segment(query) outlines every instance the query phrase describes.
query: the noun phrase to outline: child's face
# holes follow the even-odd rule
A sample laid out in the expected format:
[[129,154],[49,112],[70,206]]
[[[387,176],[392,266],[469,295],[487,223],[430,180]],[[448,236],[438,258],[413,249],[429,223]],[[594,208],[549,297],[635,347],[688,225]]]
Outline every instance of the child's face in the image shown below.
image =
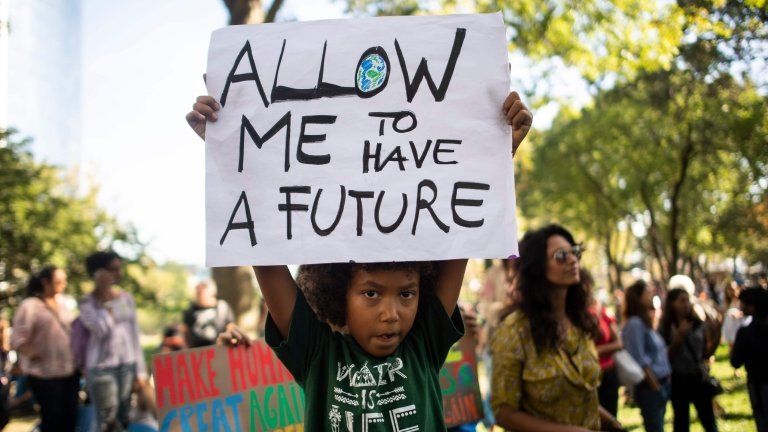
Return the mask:
[[357,342],[368,354],[378,357],[388,356],[393,353],[411,329],[417,313],[419,301],[419,274],[413,271],[395,270],[382,270],[370,272],[359,270],[354,274],[346,295],[347,326],[349,332]]

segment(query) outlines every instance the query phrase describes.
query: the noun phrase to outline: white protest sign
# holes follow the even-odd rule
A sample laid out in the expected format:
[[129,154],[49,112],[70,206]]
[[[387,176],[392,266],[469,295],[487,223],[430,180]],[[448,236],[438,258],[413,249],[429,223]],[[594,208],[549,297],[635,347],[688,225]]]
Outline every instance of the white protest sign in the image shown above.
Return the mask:
[[215,31],[211,38],[207,74],[207,91],[221,103],[217,122],[206,125],[206,219],[207,265],[214,266],[421,260],[464,258],[503,258],[517,254],[514,184],[511,153],[511,129],[504,120],[501,106],[509,91],[509,82],[505,30],[500,14],[429,17],[398,17],[232,26]]

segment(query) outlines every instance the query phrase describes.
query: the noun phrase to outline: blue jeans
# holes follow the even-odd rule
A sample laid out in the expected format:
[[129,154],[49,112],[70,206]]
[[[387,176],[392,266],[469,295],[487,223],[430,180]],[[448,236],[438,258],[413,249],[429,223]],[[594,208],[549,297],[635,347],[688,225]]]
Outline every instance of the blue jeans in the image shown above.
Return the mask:
[[664,432],[664,419],[667,403],[670,397],[670,383],[668,378],[661,381],[661,389],[657,391],[652,390],[648,384],[644,381],[637,385],[634,389],[634,397],[637,404],[640,408],[646,432]]
[[120,432],[128,429],[132,385],[136,377],[136,365],[132,363],[106,368],[93,368],[88,370],[87,377],[87,386],[95,411],[96,421],[98,426],[96,430],[102,432]]

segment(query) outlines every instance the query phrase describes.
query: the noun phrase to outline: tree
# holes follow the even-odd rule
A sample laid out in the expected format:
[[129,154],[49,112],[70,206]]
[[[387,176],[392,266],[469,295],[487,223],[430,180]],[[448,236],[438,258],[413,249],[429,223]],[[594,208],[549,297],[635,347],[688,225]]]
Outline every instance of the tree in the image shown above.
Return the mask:
[[[664,279],[680,271],[686,262],[693,262],[702,253],[736,253],[749,252],[744,245],[755,235],[765,237],[768,231],[761,208],[765,208],[768,186],[768,161],[768,103],[749,82],[741,84],[730,75],[722,74],[710,82],[696,79],[694,70],[674,68],[670,70],[641,75],[636,81],[600,93],[592,106],[573,116],[561,118],[533,150],[533,169],[521,176],[519,191],[521,207],[526,216],[549,214],[568,224],[580,227],[589,235],[598,239],[615,271],[621,271],[615,248],[615,238],[632,226],[639,247],[656,262]],[[751,231],[726,227],[735,219],[748,223]]]
[[82,293],[83,281],[87,280],[84,262],[87,255],[98,249],[115,248],[121,251],[128,251],[134,256],[143,255],[143,245],[138,241],[136,233],[131,227],[124,227],[99,207],[96,200],[98,189],[94,187],[83,189],[76,176],[52,165],[35,161],[27,148],[29,143],[26,139],[18,141],[12,131],[0,131],[0,240],[0,302],[5,306],[17,304],[24,293],[22,288],[30,274],[46,264],[54,264],[65,268],[69,275],[71,292],[77,295]]
[[[390,0],[347,0],[348,11],[360,15],[407,15],[419,13],[492,12],[501,11],[510,35],[510,51],[520,53],[537,62],[548,62],[554,66],[562,62],[567,66],[576,68],[589,83],[613,82],[617,78],[630,79],[643,71],[651,71],[670,67],[677,53],[682,36],[682,11],[673,4],[652,0],[603,1],[599,0],[478,0],[463,2],[452,0],[433,1],[419,0],[398,1]],[[546,74],[536,78],[544,79]]]

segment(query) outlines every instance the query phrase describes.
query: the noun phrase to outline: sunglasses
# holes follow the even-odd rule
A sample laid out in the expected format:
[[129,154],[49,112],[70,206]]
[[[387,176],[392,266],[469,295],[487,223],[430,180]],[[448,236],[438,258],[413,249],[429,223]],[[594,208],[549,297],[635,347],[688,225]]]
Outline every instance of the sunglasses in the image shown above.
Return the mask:
[[557,263],[561,264],[565,264],[568,259],[568,255],[571,254],[579,261],[581,257],[586,248],[581,244],[575,244],[570,250],[562,248],[558,249],[553,253],[552,257]]

